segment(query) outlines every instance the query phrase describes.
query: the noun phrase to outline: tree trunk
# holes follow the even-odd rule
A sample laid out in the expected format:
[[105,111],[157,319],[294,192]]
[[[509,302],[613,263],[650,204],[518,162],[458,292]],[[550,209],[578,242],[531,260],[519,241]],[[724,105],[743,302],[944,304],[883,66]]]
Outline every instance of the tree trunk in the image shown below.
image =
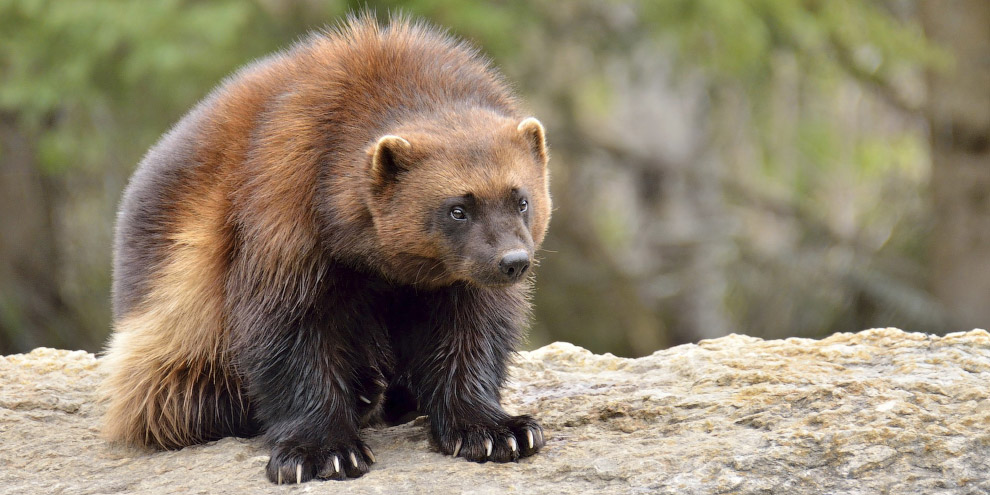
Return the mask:
[[986,0],[930,0],[922,3],[921,18],[928,36],[952,54],[955,60],[950,70],[932,72],[928,79],[929,97],[926,111],[930,126],[933,164],[932,179],[935,225],[931,247],[932,287],[935,295],[948,312],[952,331],[990,326],[990,3]]
[[32,141],[16,127],[13,116],[0,115],[0,155],[2,162],[0,169],[0,354],[24,352],[41,345],[50,346],[72,345],[75,331],[70,313],[62,295],[58,278],[59,260],[53,215],[56,193],[52,190],[55,179],[46,176],[38,169]]

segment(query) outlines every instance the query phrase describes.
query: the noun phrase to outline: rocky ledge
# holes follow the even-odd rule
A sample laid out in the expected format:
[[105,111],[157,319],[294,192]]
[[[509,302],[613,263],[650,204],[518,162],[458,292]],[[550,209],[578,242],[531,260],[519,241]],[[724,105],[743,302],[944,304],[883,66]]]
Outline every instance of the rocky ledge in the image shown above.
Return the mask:
[[267,453],[257,440],[231,438],[178,451],[153,453],[110,447],[98,438],[99,406],[93,392],[100,378],[99,361],[92,354],[39,348],[29,354],[0,357],[0,493],[238,493],[498,493],[843,494],[990,494],[990,335],[982,329],[940,337],[881,328],[854,334],[837,334],[823,340],[792,339],[771,341],[736,335],[673,348],[637,360],[597,354],[560,342],[519,355],[504,399],[508,410],[539,416],[548,432],[545,451],[515,464],[477,464],[441,455],[430,448],[421,419],[398,427],[366,430],[365,438],[379,459],[369,474],[356,480],[275,487],[263,477]]

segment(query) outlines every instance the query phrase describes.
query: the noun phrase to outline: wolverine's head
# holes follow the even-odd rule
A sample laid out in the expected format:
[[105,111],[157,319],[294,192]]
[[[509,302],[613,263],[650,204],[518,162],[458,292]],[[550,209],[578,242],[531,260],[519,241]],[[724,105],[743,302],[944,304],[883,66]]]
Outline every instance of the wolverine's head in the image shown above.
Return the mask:
[[461,281],[484,286],[509,285],[525,279],[533,264],[535,251],[542,242],[549,222],[551,203],[548,191],[547,154],[543,126],[535,118],[511,119],[482,109],[470,109],[462,112],[432,116],[407,123],[380,137],[369,149],[369,176],[372,192],[369,206],[381,247],[391,258],[390,275],[403,282],[429,286]]

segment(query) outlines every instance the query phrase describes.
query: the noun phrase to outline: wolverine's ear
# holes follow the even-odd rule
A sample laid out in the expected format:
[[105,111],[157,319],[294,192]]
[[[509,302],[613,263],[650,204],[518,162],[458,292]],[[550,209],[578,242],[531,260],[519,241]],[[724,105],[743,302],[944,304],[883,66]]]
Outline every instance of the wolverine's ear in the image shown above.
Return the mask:
[[402,171],[406,169],[407,159],[406,153],[411,149],[411,144],[404,138],[394,135],[386,135],[381,137],[371,151],[372,158],[370,172],[373,179],[377,184],[383,185],[391,181]]
[[545,138],[545,130],[542,124],[535,117],[528,117],[520,122],[517,129],[526,139],[530,146],[532,151],[542,166],[547,164],[548,158],[547,148]]

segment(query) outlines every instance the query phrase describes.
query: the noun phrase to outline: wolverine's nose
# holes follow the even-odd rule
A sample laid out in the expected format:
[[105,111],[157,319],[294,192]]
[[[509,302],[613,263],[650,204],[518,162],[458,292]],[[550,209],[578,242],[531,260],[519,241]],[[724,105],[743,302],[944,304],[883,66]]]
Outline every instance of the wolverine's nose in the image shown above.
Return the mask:
[[499,263],[500,270],[504,277],[509,281],[514,281],[521,278],[528,268],[530,263],[529,255],[526,250],[519,249],[505,253]]

